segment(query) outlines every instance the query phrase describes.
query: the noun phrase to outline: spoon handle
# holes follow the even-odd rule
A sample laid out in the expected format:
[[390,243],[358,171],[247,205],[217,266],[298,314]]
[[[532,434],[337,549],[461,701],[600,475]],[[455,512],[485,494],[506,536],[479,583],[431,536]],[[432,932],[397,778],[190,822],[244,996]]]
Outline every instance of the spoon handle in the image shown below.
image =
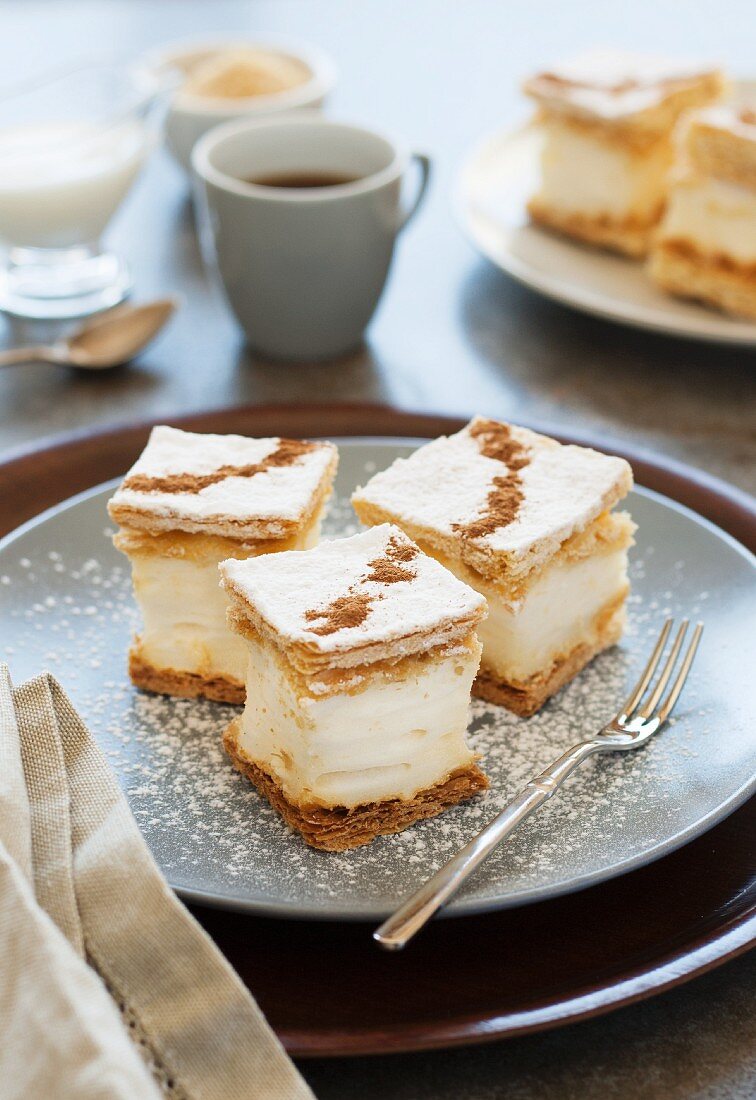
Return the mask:
[[9,349],[0,351],[0,367],[7,366],[11,366],[32,361],[41,362],[47,362],[51,361],[50,349],[45,346],[33,346],[21,348]]

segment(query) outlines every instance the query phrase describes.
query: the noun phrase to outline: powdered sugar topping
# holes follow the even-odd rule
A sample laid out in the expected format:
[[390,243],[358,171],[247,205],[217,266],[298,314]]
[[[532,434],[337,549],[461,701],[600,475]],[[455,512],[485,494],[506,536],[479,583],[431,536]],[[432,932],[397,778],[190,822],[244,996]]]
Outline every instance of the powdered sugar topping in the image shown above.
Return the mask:
[[[398,548],[416,548],[398,528],[384,524],[348,538],[323,542],[316,548],[302,552],[294,551],[244,560],[229,560],[221,563],[221,575],[232,594],[250,604],[272,630],[288,642],[305,644],[321,653],[342,652],[372,644],[380,644],[410,635],[434,631],[453,621],[480,617],[485,609],[485,600],[434,560],[416,550],[407,562],[391,561]],[[400,575],[392,578],[386,564],[393,566]]]
[[695,129],[699,125],[713,129],[730,133],[750,143],[756,143],[756,106],[744,106],[743,104],[729,103],[715,105],[696,113],[691,120],[691,129]]
[[[521,498],[513,520],[471,541],[493,552],[521,557],[529,554],[538,543],[545,543],[552,554],[567,537],[583,528],[630,489],[633,475],[627,462],[581,446],[565,445],[521,427],[507,426],[512,437],[520,443],[529,461],[517,471]],[[377,474],[355,494],[355,500],[376,505],[412,533],[422,531],[446,540],[465,537],[459,530],[470,527],[485,510],[494,479],[509,471],[505,463],[482,453],[473,431],[480,421],[478,417],[457,434],[440,438]]]
[[531,78],[524,89],[546,107],[569,108],[580,114],[597,116],[607,120],[620,120],[653,108],[662,103],[672,92],[718,73],[717,66],[676,58],[635,54],[621,50],[599,49],[585,52],[572,59],[557,64]]
[[282,456],[282,445],[288,442],[276,437],[255,439],[236,435],[197,434],[159,425],[153,429],[147,446],[110,502],[114,508],[127,508],[148,515],[173,519],[178,529],[184,521],[202,522],[207,520],[253,522],[257,520],[294,522],[311,509],[312,502],[333,462],[335,449],[327,443],[296,444]]

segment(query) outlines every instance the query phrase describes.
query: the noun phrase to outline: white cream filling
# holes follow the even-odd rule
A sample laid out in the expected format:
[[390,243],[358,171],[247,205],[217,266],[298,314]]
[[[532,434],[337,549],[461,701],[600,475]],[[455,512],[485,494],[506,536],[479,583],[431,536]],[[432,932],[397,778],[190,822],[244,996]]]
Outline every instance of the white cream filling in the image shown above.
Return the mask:
[[189,560],[173,559],[152,554],[136,556],[132,561],[132,572],[135,594],[142,613],[143,628],[140,634],[140,653],[146,662],[157,669],[173,669],[207,677],[220,676],[243,684],[246,668],[246,653],[242,639],[231,631],[226,623],[227,596],[219,586],[217,561],[199,563]]
[[730,182],[709,178],[683,180],[672,189],[666,213],[660,229],[661,239],[680,239],[690,242],[699,252],[730,257],[737,262],[745,264],[756,264],[756,191]]
[[288,797],[298,802],[314,802],[327,806],[352,806],[393,798],[409,799],[421,790],[444,780],[450,773],[469,766],[475,758],[465,741],[471,685],[478,667],[479,649],[429,662],[426,667],[402,680],[389,681],[378,678],[363,691],[320,699],[300,698],[267,646],[250,640],[248,646],[247,696],[238,747],[249,758],[274,776]]
[[[198,674],[208,678],[218,676],[244,684],[247,665],[247,654],[244,639],[230,629],[226,620],[229,598],[220,586],[218,563],[228,557],[195,561],[151,554],[137,554],[131,560],[134,592],[142,614],[143,628],[140,634],[140,652],[144,660],[154,667]],[[317,544],[321,532],[318,520],[293,549],[305,550]]]
[[505,682],[520,683],[539,673],[548,672],[555,659],[564,656],[581,643],[591,644],[595,639],[595,620],[600,610],[624,592],[627,584],[627,549],[621,549],[575,561],[557,562],[547,567],[528,589],[523,599],[516,604],[505,601],[500,593],[479,576],[451,561],[444,560],[444,564],[485,596],[488,602],[489,616],[476,628],[483,647],[482,666]]
[[592,134],[579,131],[554,118],[549,118],[540,124],[543,135],[541,159],[541,184],[537,199],[542,204],[561,213],[623,220],[629,217],[645,220],[654,218],[664,196],[670,157],[664,143],[657,144],[643,156],[634,155],[617,144],[604,141]]

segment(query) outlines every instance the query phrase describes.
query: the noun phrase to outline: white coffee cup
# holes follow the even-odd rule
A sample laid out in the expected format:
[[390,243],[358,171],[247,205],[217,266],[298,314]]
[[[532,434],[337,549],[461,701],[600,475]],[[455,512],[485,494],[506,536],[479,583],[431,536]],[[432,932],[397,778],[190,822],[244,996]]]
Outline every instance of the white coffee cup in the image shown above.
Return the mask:
[[[209,240],[228,299],[253,348],[267,356],[299,360],[320,359],[347,353],[358,345],[381,296],[393,254],[396,236],[416,211],[426,190],[430,168],[428,157],[409,153],[392,139],[373,131],[306,112],[275,119],[229,123],[213,130],[199,141],[192,156],[200,221],[204,237]],[[347,177],[352,181],[315,187],[264,185],[246,181],[319,173]],[[407,204],[402,199],[402,182],[413,160],[420,170],[415,197]]]

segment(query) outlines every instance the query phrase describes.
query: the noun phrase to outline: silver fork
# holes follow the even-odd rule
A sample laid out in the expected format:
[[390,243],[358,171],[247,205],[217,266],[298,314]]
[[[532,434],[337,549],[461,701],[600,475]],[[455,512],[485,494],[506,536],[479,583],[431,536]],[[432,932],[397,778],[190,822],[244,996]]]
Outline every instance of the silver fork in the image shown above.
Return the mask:
[[668,719],[680,695],[689,673],[703,629],[702,622],[696,625],[679,669],[663,702],[662,696],[673,674],[688,629],[688,620],[683,620],[659,678],[644,702],[644,698],[661,659],[674,621],[667,619],[641,677],[620,712],[594,736],[574,746],[528,783],[522,792],[475,837],[408,898],[373,934],[373,938],[387,950],[401,949],[456,892],[467,879],[503,840],[560,788],[568,776],[589,756],[603,752],[632,750],[647,742]]

